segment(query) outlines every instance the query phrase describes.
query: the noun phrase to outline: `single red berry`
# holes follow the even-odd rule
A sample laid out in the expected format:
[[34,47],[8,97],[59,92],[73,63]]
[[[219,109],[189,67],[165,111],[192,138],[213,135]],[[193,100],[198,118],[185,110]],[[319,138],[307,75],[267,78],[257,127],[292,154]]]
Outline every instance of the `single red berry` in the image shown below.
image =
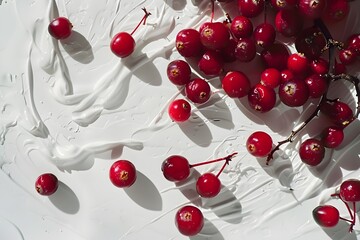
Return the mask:
[[347,41],[347,49],[350,49],[355,51],[358,57],[359,55],[360,57],[360,34],[354,34],[350,36]]
[[253,31],[253,27],[252,23],[250,19],[244,16],[239,15],[234,18],[231,23],[230,29],[233,34],[236,38],[244,38],[251,37]]
[[237,44],[235,48],[235,56],[239,61],[244,62],[249,62],[255,58],[256,54],[256,46],[254,40],[251,38],[239,38]]
[[321,141],[318,140],[313,138],[310,138],[305,141],[300,145],[299,154],[302,161],[306,164],[312,166],[316,166],[321,163],[325,155],[325,148]]
[[344,181],[340,186],[340,196],[344,201],[351,202],[356,202],[360,201],[360,180],[356,179],[351,179]]
[[275,27],[274,29],[273,25],[265,22],[257,26],[254,31],[254,37],[256,44],[260,46],[261,47],[266,48],[270,46],[275,42],[276,34]]
[[191,206],[185,206],[183,207],[177,211],[175,218],[175,223],[180,233],[186,236],[193,236],[197,234],[202,230],[204,223],[204,218],[202,213],[197,207]]
[[228,43],[230,38],[230,34],[228,29],[223,23],[219,22],[212,22],[214,23],[209,23],[203,27],[200,33],[200,36],[201,42],[205,47],[209,49],[216,50],[222,49],[226,47]]
[[191,107],[189,103],[186,100],[182,99],[177,99],[170,103],[170,104],[168,108],[168,113],[171,119],[176,122],[183,122],[189,119],[189,118],[191,114]]
[[349,48],[351,49],[345,49],[339,50],[338,54],[339,58],[340,61],[345,65],[349,65],[353,64],[356,60],[357,54],[354,49]]
[[275,68],[279,70],[280,71],[286,68],[287,62],[289,56],[289,52],[287,48],[284,44],[280,43],[275,43],[270,46],[262,51],[261,54],[262,61],[264,62],[266,68]]
[[309,59],[311,60],[318,59],[322,53],[322,51],[326,45],[327,41],[323,33],[316,27],[311,27],[303,30],[297,38],[296,37],[295,45],[297,52],[302,53]]
[[110,168],[109,172],[109,176],[112,183],[116,186],[120,188],[125,188],[129,187],[135,183],[137,175],[135,166],[129,161],[127,160],[119,160],[115,162],[114,162]]
[[211,92],[210,86],[208,82],[203,79],[198,78],[194,78],[190,83],[186,84],[185,91],[186,95],[192,102],[197,103],[199,104],[204,103],[210,98]]
[[313,19],[320,18],[322,15],[325,9],[327,0],[299,0],[298,9],[299,11],[305,18],[309,19]]
[[71,23],[67,18],[63,17],[59,17],[51,21],[48,27],[48,31],[52,37],[53,37],[56,39],[64,39],[68,38],[71,34],[73,25]]
[[219,75],[223,70],[224,62],[221,54],[215,51],[211,50],[207,50],[202,56],[199,61],[198,64],[199,69],[206,75],[209,76],[219,76]]
[[330,148],[335,148],[339,146],[342,142],[344,138],[344,134],[342,128],[335,126],[331,126],[326,128],[325,128],[322,134],[322,141],[325,147]]
[[230,98],[241,98],[247,95],[250,89],[250,82],[247,76],[243,73],[238,71],[233,71],[235,72],[228,72],[224,78],[222,80],[222,87],[227,94]]
[[211,198],[214,197],[219,194],[219,193],[221,189],[221,182],[217,176],[212,173],[205,173],[199,177],[196,183],[196,189],[198,193],[201,197],[207,198]]
[[301,32],[303,25],[303,20],[296,9],[283,9],[285,10],[281,10],[276,14],[275,21],[275,27],[277,31],[286,37],[292,37],[297,35]]
[[248,94],[248,102],[250,106],[251,107],[255,110],[261,112],[267,112],[271,110],[275,105],[276,101],[276,94],[273,88],[260,84],[256,84],[253,88],[251,88]]
[[36,179],[35,186],[37,192],[41,195],[48,196],[54,194],[58,188],[58,180],[56,176],[54,174],[50,173],[46,173],[41,175]]
[[305,79],[305,82],[308,88],[309,92],[309,97],[314,98],[318,98],[322,96],[326,91],[328,87],[328,83],[326,79],[322,76],[318,74],[313,74],[311,75]]
[[165,178],[170,181],[175,182],[185,180],[190,174],[190,167],[189,163],[187,159],[181,156],[177,155],[172,155],[163,161],[161,169]]
[[348,16],[350,8],[349,3],[347,0],[327,0],[327,5],[325,11],[325,18],[327,18],[329,20],[336,22],[338,22],[342,20]]
[[263,0],[238,0],[238,6],[239,10],[243,16],[250,18],[252,18],[258,16],[264,9],[265,1]]
[[297,107],[301,106],[305,104],[309,97],[309,90],[304,80],[297,80],[293,79],[281,84],[279,87],[279,97],[282,102],[288,106],[293,107]]
[[221,53],[222,58],[225,63],[228,63],[236,61],[235,50],[237,45],[237,41],[235,39],[231,38],[227,46],[223,49],[222,49],[220,53]]
[[298,5],[298,0],[271,0],[270,2],[271,4],[276,10],[289,9],[296,7],[297,3]]
[[294,73],[288,69],[285,69],[281,71],[281,83],[284,83],[290,80],[296,79],[295,78]]
[[261,84],[272,88],[276,88],[280,84],[281,80],[281,75],[280,71],[274,68],[266,68],[261,74],[261,78],[260,82]]
[[296,74],[306,74],[308,70],[309,66],[309,62],[305,55],[301,53],[294,53],[290,55],[287,61],[287,68],[292,71]]
[[340,215],[338,209],[333,206],[329,205],[322,205],[324,206],[319,206],[314,209],[312,213],[313,215],[313,217],[317,224],[321,226],[322,227],[332,227],[336,226],[339,221],[340,217]]
[[249,153],[256,157],[265,157],[271,152],[273,143],[272,139],[269,134],[266,133],[261,131],[259,131],[252,133],[248,138],[246,144],[247,149]]
[[167,75],[169,79],[173,84],[178,85],[184,85],[190,82],[191,80],[191,69],[188,63],[182,60],[174,60],[168,64],[167,71]]
[[310,63],[310,68],[313,73],[322,75],[328,73],[329,69],[329,62],[323,58],[320,57],[320,58],[313,60]]
[[196,57],[201,55],[203,48],[203,46],[200,39],[200,34],[197,30],[193,29],[184,29],[180,31],[179,32],[176,37],[176,48],[179,53],[184,57]]
[[346,126],[353,120],[354,116],[352,109],[350,108],[348,104],[345,103],[340,101],[337,101],[331,105],[331,108],[330,117],[334,122],[340,126]]
[[121,58],[124,58],[132,54],[135,48],[135,41],[134,39],[129,33],[125,32],[120,32],[114,36],[110,44],[111,51],[117,56]]

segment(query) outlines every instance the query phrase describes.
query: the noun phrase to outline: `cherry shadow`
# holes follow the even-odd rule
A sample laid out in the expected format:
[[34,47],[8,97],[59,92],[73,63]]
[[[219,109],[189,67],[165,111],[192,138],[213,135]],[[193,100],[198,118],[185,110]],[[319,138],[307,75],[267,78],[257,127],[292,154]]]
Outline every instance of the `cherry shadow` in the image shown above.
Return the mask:
[[124,189],[125,193],[136,203],[140,206],[149,210],[156,211],[161,211],[162,209],[162,199],[160,193],[152,181],[147,177],[143,174],[141,172],[137,171],[137,178],[135,182],[131,187],[127,188]]
[[195,205],[200,207],[202,204],[202,200],[196,190],[196,182],[197,180],[201,175],[196,169],[192,168],[191,171],[190,176],[184,181],[174,183],[179,190],[179,191]]
[[185,9],[187,2],[186,0],[164,0],[166,4],[174,10],[176,11],[180,11]]
[[80,203],[79,200],[75,194],[69,186],[64,183],[60,181],[59,180],[59,185],[57,190],[53,195],[49,196],[49,200],[51,201],[53,205],[63,212],[69,214],[75,214],[79,211],[80,207]]
[[212,141],[213,137],[211,132],[209,128],[205,122],[195,113],[193,112],[190,119],[187,121],[180,124],[179,125],[180,128],[185,135],[192,141],[199,146],[204,147],[206,147],[210,145]]
[[188,237],[190,238],[188,239],[195,240],[224,240],[224,238],[223,236],[219,230],[212,222],[205,218],[204,221],[204,225],[201,231],[195,236]]
[[354,231],[350,233],[349,230],[349,228],[350,224],[344,221],[340,220],[338,224],[334,227],[330,228],[323,228],[323,231],[328,235],[330,239],[335,240],[343,239],[350,240],[354,240],[358,239]]
[[87,39],[81,34],[80,33],[76,31],[72,31],[72,32],[69,38],[60,41],[65,51],[75,60],[81,63],[86,64],[87,64],[93,61],[94,57],[93,51],[91,46]]

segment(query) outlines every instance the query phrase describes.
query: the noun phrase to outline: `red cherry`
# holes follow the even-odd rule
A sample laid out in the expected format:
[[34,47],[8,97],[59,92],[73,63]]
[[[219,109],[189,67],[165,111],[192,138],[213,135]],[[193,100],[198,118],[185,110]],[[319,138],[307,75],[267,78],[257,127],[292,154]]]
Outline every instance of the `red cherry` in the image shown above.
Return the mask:
[[111,50],[115,55],[121,58],[124,58],[132,54],[135,48],[135,41],[134,39],[129,33],[125,32],[120,32],[114,36],[110,44]]
[[344,181],[340,186],[340,197],[345,201],[352,202],[356,202],[360,201],[360,180],[356,179],[351,179]]
[[330,110],[328,113],[329,116],[332,121],[338,125],[343,127],[348,125],[353,119],[354,114],[353,113],[352,109],[350,108],[348,104],[345,103],[340,101],[337,101],[331,105],[330,106]]
[[350,49],[355,51],[358,56],[360,56],[360,34],[354,34],[350,36],[347,41],[347,49]]
[[47,196],[51,195],[56,192],[56,191],[58,187],[58,180],[56,176],[54,174],[50,173],[46,173],[41,175],[36,179],[35,186],[37,192],[41,195]]
[[203,27],[201,31],[200,32],[200,36],[201,42],[205,47],[213,50],[217,50],[222,49],[226,47],[228,43],[230,38],[230,34],[228,29],[223,23],[219,22],[212,22],[214,23],[209,23]]
[[261,57],[264,63],[267,68],[275,68],[279,70],[280,71],[286,68],[287,62],[289,56],[289,52],[287,48],[284,44],[280,43],[275,43],[270,46],[262,51],[261,53]]
[[187,159],[181,156],[177,155],[175,155],[168,157],[162,164],[161,170],[162,170],[164,176],[167,180],[175,182],[185,180],[190,174],[190,167],[189,163]]
[[184,85],[190,82],[191,80],[191,69],[188,63],[182,60],[174,60],[168,64],[167,71],[167,75],[169,79],[173,84],[178,85]]
[[292,71],[296,74],[302,74],[302,75],[307,73],[309,65],[309,62],[305,55],[301,53],[294,53],[290,55],[287,61],[287,68]]
[[308,19],[313,19],[320,18],[325,9],[326,5],[326,0],[299,0],[298,9],[301,14]]
[[339,127],[335,126],[332,126],[325,128],[322,134],[322,141],[325,147],[330,148],[335,148],[339,146],[342,142],[344,138],[344,135],[343,130]]
[[120,188],[125,188],[129,187],[134,184],[135,181],[137,176],[135,167],[130,161],[126,160],[119,160],[115,162],[114,162],[110,168],[109,172],[109,176],[112,183],[116,186]]
[[319,140],[312,138],[305,140],[300,146],[299,153],[301,159],[304,163],[309,165],[312,166],[316,166],[321,163],[325,155],[325,149],[323,145]]
[[336,226],[339,221],[340,217],[340,215],[338,209],[333,206],[329,205],[322,205],[324,206],[319,206],[314,209],[312,213],[313,215],[313,217],[317,224],[321,226],[322,227],[332,227]]
[[203,47],[200,38],[200,34],[197,30],[193,29],[183,29],[177,34],[176,39],[176,48],[179,53],[184,57],[196,57],[201,55]]
[[203,215],[199,209],[193,206],[185,206],[183,207],[177,211],[175,218],[175,223],[180,233],[186,236],[193,236],[197,234],[202,230],[204,223],[204,219]]
[[290,80],[293,80],[295,77],[293,72],[287,69],[283,69],[285,70],[281,71],[281,83],[284,83]]
[[239,38],[237,44],[235,48],[235,56],[239,61],[244,62],[249,62],[255,58],[256,54],[256,46],[254,40],[251,38]]
[[272,24],[266,23],[262,23],[255,28],[254,33],[254,37],[256,44],[260,46],[261,47],[266,48],[270,46],[274,43],[276,37],[276,33],[275,29]]
[[333,21],[338,22],[342,20],[348,16],[350,8],[349,3],[347,0],[327,0],[327,5],[325,11],[325,17],[330,20]]
[[211,92],[210,86],[208,82],[204,80],[199,78],[194,78],[190,83],[186,84],[185,91],[186,95],[192,102],[197,103],[199,104],[204,103],[210,98]]
[[312,60],[317,59],[319,58],[322,53],[322,51],[326,45],[327,41],[325,37],[321,31],[316,27],[309,27],[311,28],[304,29],[296,39],[295,44],[296,49],[299,53],[303,53],[307,58]]
[[329,62],[323,58],[318,58],[320,59],[312,60],[310,63],[310,68],[313,73],[322,75],[328,73],[329,69]]
[[52,37],[53,37],[56,39],[64,39],[68,38],[71,34],[73,25],[71,23],[67,18],[63,17],[59,17],[51,21],[48,27],[48,31]]
[[177,99],[170,103],[170,104],[168,108],[168,113],[171,119],[176,122],[183,122],[189,119],[189,118],[191,114],[191,107],[189,103],[186,100],[182,99]]
[[198,193],[201,197],[207,198],[211,198],[214,197],[219,194],[219,193],[221,189],[221,183],[218,177],[212,173],[205,173],[199,177],[196,183],[196,189]]
[[349,65],[353,64],[356,60],[357,55],[356,51],[350,48],[351,49],[345,49],[339,50],[339,60],[345,65]]
[[251,107],[255,110],[261,112],[267,112],[271,110],[275,105],[276,101],[276,94],[273,88],[259,84],[258,84],[251,88],[248,94],[248,102],[250,106]]
[[230,98],[241,98],[247,95],[250,89],[250,82],[248,78],[244,73],[236,71],[232,72],[228,72],[222,81],[222,87],[227,94]]
[[252,133],[248,138],[246,144],[247,149],[250,154],[256,157],[265,157],[271,152],[273,143],[272,139],[267,133],[260,131],[259,131]]
[[231,24],[230,29],[233,34],[236,38],[246,38],[251,36],[253,31],[253,27],[252,23],[250,19],[244,16],[237,16],[232,20]]
[[219,74],[223,71],[223,67],[224,63],[222,57],[219,53],[212,50],[207,50],[202,56],[199,61],[198,64],[199,69],[206,75],[209,76],[219,76]]
[[293,107],[297,107],[301,106],[305,104],[309,97],[309,90],[304,80],[297,80],[293,79],[281,84],[279,87],[279,97],[282,102],[288,106]]
[[281,80],[281,75],[280,71],[274,68],[266,68],[261,74],[261,78],[260,82],[261,84],[272,88],[276,88],[280,84]]
[[238,6],[239,10],[243,16],[250,18],[252,18],[258,16],[264,9],[265,1],[263,0],[238,0]]
[[303,26],[303,20],[296,9],[283,9],[285,10],[281,10],[276,14],[275,21],[275,27],[277,31],[286,37],[290,37],[298,35],[301,31]]
[[270,2],[273,7],[277,10],[285,9],[289,9],[293,8],[297,5],[298,1],[299,0],[271,0]]
[[309,92],[309,97],[314,98],[318,98],[322,96],[326,91],[328,87],[328,83],[326,79],[322,76],[318,74],[315,74],[311,75],[305,79],[305,82],[308,88]]

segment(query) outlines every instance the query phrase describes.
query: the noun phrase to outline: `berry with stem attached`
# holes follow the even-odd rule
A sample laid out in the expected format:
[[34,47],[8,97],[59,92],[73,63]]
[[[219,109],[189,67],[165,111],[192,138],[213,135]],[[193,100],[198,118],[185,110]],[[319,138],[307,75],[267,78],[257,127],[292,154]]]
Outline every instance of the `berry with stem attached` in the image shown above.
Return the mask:
[[145,13],[143,17],[136,27],[135,28],[130,34],[126,32],[121,32],[115,35],[112,39],[110,45],[111,51],[117,56],[121,58],[124,58],[132,54],[135,48],[135,41],[133,37],[132,36],[133,34],[143,22],[144,25],[146,22],[147,17],[151,15],[144,7],[143,9],[144,13]]

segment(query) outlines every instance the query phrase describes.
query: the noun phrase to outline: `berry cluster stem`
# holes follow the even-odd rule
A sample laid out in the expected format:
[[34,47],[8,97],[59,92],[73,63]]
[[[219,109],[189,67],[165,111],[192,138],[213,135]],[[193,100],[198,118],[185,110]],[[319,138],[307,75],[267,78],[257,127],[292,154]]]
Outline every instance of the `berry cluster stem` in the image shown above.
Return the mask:
[[235,152],[225,157],[220,158],[204,162],[194,164],[190,164],[190,168],[196,167],[209,164],[212,163],[213,163],[226,160],[226,164],[227,163],[236,155],[237,155],[237,152]]
[[341,195],[337,193],[333,194],[332,193],[331,197],[338,197],[345,205],[349,213],[351,219],[347,219],[342,217],[339,218],[350,223],[349,232],[352,232],[353,230],[353,228],[356,222],[356,215],[355,217],[356,210],[356,204],[355,202],[351,202],[353,203],[352,208],[353,208],[352,211],[349,205],[346,201],[342,199]]
[[143,12],[144,10],[144,15],[143,17],[134,29],[130,34],[130,35],[134,35],[132,34],[135,33],[135,32],[139,27],[141,24],[145,25],[146,23],[146,19],[152,14],[145,9],[147,8],[142,8]]

